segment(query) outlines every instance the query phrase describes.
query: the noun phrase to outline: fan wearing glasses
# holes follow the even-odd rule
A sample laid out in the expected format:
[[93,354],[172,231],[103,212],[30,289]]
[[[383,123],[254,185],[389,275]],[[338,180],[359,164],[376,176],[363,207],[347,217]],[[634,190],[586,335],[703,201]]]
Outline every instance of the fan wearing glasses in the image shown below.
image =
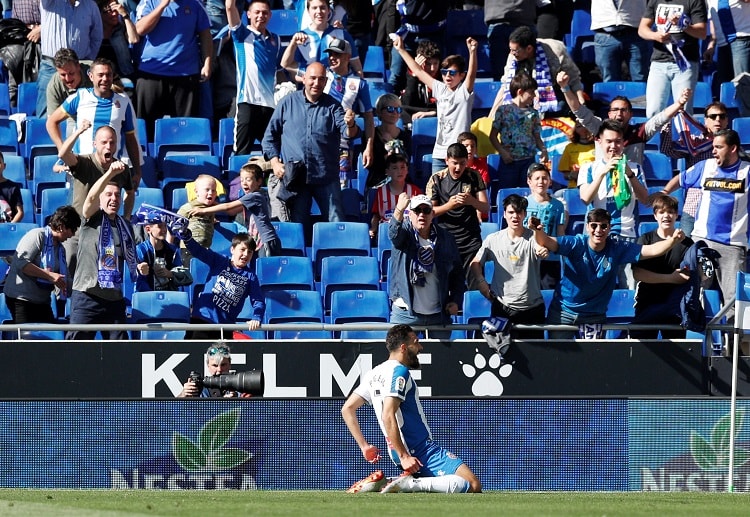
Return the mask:
[[[406,192],[402,192],[389,223],[388,233],[392,243],[391,268],[389,276],[389,290],[392,303],[390,323],[402,323],[414,326],[445,325],[451,323],[451,316],[456,315],[465,290],[465,276],[456,242],[450,232],[435,224],[433,204],[429,197],[421,194],[410,198]],[[429,331],[429,338],[448,339],[451,333],[450,329],[442,331]],[[408,217],[403,216],[408,207]]]
[[[685,88],[674,103],[641,124],[630,124],[633,114],[632,102],[626,96],[616,96],[611,101],[608,109],[607,118],[616,120],[624,125],[625,130],[623,136],[625,148],[625,152],[630,160],[642,166],[646,142],[652,137],[680,111],[684,109],[692,95],[692,89]],[[557,76],[557,81],[568,105],[578,121],[594,135],[598,134],[603,120],[596,115],[580,101],[567,73],[561,71]],[[598,147],[597,152],[602,153]]]
[[[696,129],[704,131],[698,135],[691,135],[689,125],[679,141],[672,141],[672,125],[665,125],[661,132],[660,153],[675,159],[685,158],[685,169],[692,167],[696,163],[713,158],[713,149],[712,140],[716,133],[729,127],[729,120],[726,106],[721,102],[717,101],[706,106],[704,124]],[[699,201],[701,196],[701,188],[691,188],[686,191],[680,222],[680,226],[687,236],[691,236]],[[674,192],[679,186],[679,175],[672,178],[664,188],[663,193]],[[685,138],[690,138],[690,146],[685,146]]]
[[[610,234],[612,216],[603,208],[596,208],[588,212],[586,219],[587,234],[552,237],[547,235],[538,219],[530,219],[529,227],[535,232],[536,244],[562,256],[562,278],[556,289],[547,314],[547,323],[551,325],[569,325],[602,324],[606,322],[606,309],[614,289],[620,266],[644,259],[662,256],[684,239],[684,234],[680,229],[661,241],[646,245],[615,239]],[[577,333],[573,331],[550,331],[550,339],[572,339]]]
[[477,69],[477,54],[478,42],[471,37],[467,38],[466,43],[469,53],[468,70],[464,58],[459,55],[448,56],[441,64],[442,82],[436,79],[423,69],[407,51],[404,47],[401,37],[396,35],[393,42],[393,48],[397,51],[412,72],[422,83],[431,88],[437,104],[437,123],[438,127],[433,153],[432,172],[438,172],[446,167],[446,155],[448,146],[458,141],[459,134],[469,130],[472,121],[471,114],[474,98],[474,85]]

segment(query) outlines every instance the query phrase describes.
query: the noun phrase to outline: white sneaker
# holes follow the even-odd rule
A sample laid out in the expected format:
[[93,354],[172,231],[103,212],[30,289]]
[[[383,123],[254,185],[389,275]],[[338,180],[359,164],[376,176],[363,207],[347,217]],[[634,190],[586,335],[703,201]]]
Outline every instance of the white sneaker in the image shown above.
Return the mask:
[[411,474],[404,473],[400,476],[391,480],[391,481],[382,488],[381,493],[394,493],[403,491],[406,487],[410,485],[414,478]]
[[377,470],[365,478],[353,484],[346,492],[349,493],[359,493],[380,491],[388,481],[381,470]]

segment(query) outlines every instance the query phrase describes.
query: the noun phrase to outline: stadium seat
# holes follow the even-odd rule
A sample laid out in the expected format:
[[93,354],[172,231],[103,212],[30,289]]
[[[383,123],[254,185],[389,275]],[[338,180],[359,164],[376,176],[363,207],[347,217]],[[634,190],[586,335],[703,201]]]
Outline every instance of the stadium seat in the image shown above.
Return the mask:
[[35,206],[33,200],[33,196],[31,190],[25,188],[21,188],[20,190],[22,202],[24,210],[24,215],[20,222],[25,223],[34,223],[36,219],[35,216]]
[[574,225],[578,222],[583,222],[588,211],[588,207],[580,198],[579,192],[578,188],[569,188],[563,190],[563,197],[568,214],[568,224],[566,234],[572,235]]
[[147,341],[180,341],[184,340],[186,332],[183,330],[164,330],[155,329],[151,330],[145,330],[140,332],[140,340]]
[[40,214],[37,219],[39,226],[44,226],[48,223],[48,218],[52,216],[56,209],[61,206],[68,205],[72,202],[72,188],[66,187],[61,188],[49,188],[42,191]]
[[274,257],[258,257],[256,264],[256,272],[261,288],[265,294],[273,290],[315,290],[312,264],[309,258],[301,256],[276,256]]
[[495,203],[497,210],[496,220],[500,227],[503,228],[507,225],[504,219],[504,214],[503,201],[508,196],[514,194],[524,197],[528,196],[531,190],[527,187],[518,187],[516,188],[506,188],[498,189],[496,194],[494,195]]
[[13,111],[11,103],[8,84],[4,82],[0,82],[0,116],[8,117]]
[[643,168],[646,180],[646,184],[650,187],[655,186],[664,186],[673,178],[673,170],[671,160],[668,156],[655,151],[647,151],[644,153]]
[[367,340],[384,341],[387,335],[387,330],[344,330],[340,332],[340,338],[343,340]]
[[299,31],[299,22],[297,10],[290,9],[292,10],[279,9],[272,11],[272,16],[268,22],[267,29],[273,33],[279,35],[282,42],[287,43],[289,42],[294,34]]
[[713,102],[713,94],[711,90],[711,84],[699,80],[694,87],[692,96],[694,113],[704,113],[706,106]]
[[48,155],[52,154],[57,155],[57,149],[54,145],[46,129],[46,119],[40,119],[32,117],[25,120],[25,141],[21,148],[23,155],[30,170],[30,176],[33,180],[33,160],[36,155]]
[[[24,161],[22,157],[5,153],[3,157],[6,165],[3,175],[6,179],[19,183],[22,188],[27,188],[26,169]],[[0,119],[1,122],[4,119]]]
[[331,299],[331,323],[336,324],[363,322],[388,322],[390,315],[389,299],[384,291],[362,290],[355,290],[335,291]]
[[368,256],[329,256],[322,259],[321,272],[321,293],[323,297],[324,310],[328,312],[331,308],[331,297],[333,292],[345,290],[379,290],[380,274],[377,258]]
[[494,102],[496,96],[501,87],[502,83],[498,81],[481,81],[475,83],[474,88],[475,97],[472,112],[472,119],[475,120],[479,118],[488,116]]
[[229,157],[232,155],[234,148],[234,132],[235,122],[233,118],[223,118],[219,120],[218,140],[214,145],[214,155],[219,157],[222,169],[227,169]]
[[646,83],[635,81],[612,81],[608,82],[599,82],[593,84],[593,99],[608,105],[615,96],[626,96],[632,103],[634,98],[645,97],[646,93]]
[[381,281],[387,281],[388,265],[390,260],[392,245],[388,232],[389,222],[381,222],[378,229],[377,244],[377,256],[379,264]]
[[[362,206],[363,199],[360,195],[358,190],[354,188],[344,188],[341,192],[343,214],[346,221],[355,222],[363,222]],[[367,217],[368,223],[369,221],[369,217]]]
[[481,222],[481,237],[483,241],[490,235],[500,230],[500,226],[498,223],[490,222]]
[[141,177],[140,186],[152,188],[160,188],[156,166],[156,162],[153,157],[143,155],[143,162],[141,165]]
[[204,118],[184,117],[161,118],[155,121],[154,138],[154,152],[149,154],[155,157],[159,167],[168,152],[186,152],[206,154],[211,154],[213,146],[211,138],[210,121]]
[[25,113],[29,117],[36,115],[36,105],[38,93],[37,82],[23,82],[18,84],[17,97],[17,107],[15,110],[16,113]]
[[312,257],[316,281],[319,281],[322,267],[322,261],[324,257],[345,255],[358,256],[370,256],[370,248],[369,225],[365,223],[341,222],[319,222],[313,225],[312,240]]
[[423,155],[432,153],[436,138],[437,130],[437,117],[425,117],[413,120],[412,135],[412,158],[415,169],[420,166],[421,158]]
[[737,117],[732,122],[732,129],[738,132],[742,146],[746,146],[750,145],[750,117]]
[[0,323],[12,322],[12,316],[7,306],[5,298],[5,293],[0,292]]
[[638,236],[644,235],[658,228],[658,223],[655,221],[646,221],[638,223]]
[[306,254],[303,225],[300,223],[274,221],[272,224],[281,242],[281,255],[288,256],[305,256]]
[[[18,129],[17,123],[14,120],[6,118],[0,118],[0,151],[4,153],[6,158],[9,157],[6,153],[12,153],[20,156],[20,151]],[[0,92],[0,99],[2,96],[2,92]]]
[[9,255],[14,254],[19,241],[27,232],[38,227],[35,223],[4,223],[0,225],[0,256]]
[[183,287],[182,290],[188,293],[189,297],[190,305],[192,305],[193,301],[206,285],[210,271],[209,266],[203,262],[197,259],[192,259],[189,264],[189,271],[193,279],[193,284]]
[[369,81],[368,86],[370,97],[371,103],[373,107],[375,106],[378,98],[382,95],[386,93],[392,93],[392,88],[390,84],[386,82]]
[[229,156],[227,164],[227,170],[238,175],[241,167],[247,162],[250,157],[255,156],[252,154],[248,154],[246,155],[233,155]]
[[309,330],[299,329],[297,330],[276,330],[274,333],[273,339],[278,340],[289,340],[318,339],[333,339],[333,332],[326,330]]
[[244,228],[233,222],[220,222],[215,224],[214,229],[214,233],[210,249],[224,255],[229,256],[232,240],[236,234],[244,231]]
[[165,207],[162,189],[154,188],[141,187],[135,191],[134,211],[138,210],[142,204],[146,204],[163,208]]
[[571,27],[571,32],[564,37],[568,52],[576,64],[582,61],[584,47],[593,45],[594,33],[591,29],[591,15],[589,11],[582,9],[575,9],[572,14]]
[[726,106],[731,118],[738,116],[740,112],[740,104],[736,96],[736,88],[733,82],[730,81],[720,84],[720,93],[719,100]]
[[66,174],[54,172],[53,167],[58,161],[57,155],[41,155],[34,158],[34,171],[29,185],[33,193],[36,206],[41,206],[42,199],[41,196],[42,191],[49,188],[61,188],[66,186]]
[[149,144],[148,139],[148,134],[147,130],[146,121],[141,118],[137,118],[135,123],[136,133],[140,147],[141,147],[144,158],[148,155]]
[[[181,206],[188,202],[187,190],[184,186],[183,187],[175,188],[171,192],[171,196],[170,205],[166,207],[168,209],[174,212],[177,212]],[[175,187],[177,184],[175,182]]]
[[[481,322],[491,316],[491,302],[486,298],[477,290],[469,290],[464,292],[463,305],[463,314],[462,323],[467,324],[477,324],[481,325]],[[481,332],[468,330],[466,332],[466,338],[470,339],[477,338],[481,338]]]
[[[635,290],[627,289],[615,289],[608,304],[606,313],[607,319],[607,323],[613,323],[622,324],[630,322],[635,315],[634,304]],[[614,339],[627,336],[627,331],[624,331],[626,336],[622,336],[623,331],[615,330],[608,330],[605,335],[609,339]]]
[[278,323],[297,323],[308,322],[323,323],[323,310],[319,293],[315,291],[287,290],[270,291],[266,296],[266,300],[265,323],[271,324]]
[[132,312],[131,316],[133,323],[175,322],[186,323],[190,322],[190,311],[189,298],[187,293],[179,291],[146,291],[144,292],[135,292],[132,296]]
[[368,80],[368,84],[374,81],[387,81],[386,70],[383,48],[375,45],[370,45],[364,60],[363,73],[364,77]]
[[199,174],[207,174],[212,176],[218,180],[221,176],[222,169],[217,156],[205,155],[194,155],[180,154],[166,156],[162,162],[163,182],[165,184],[172,180],[194,180]]

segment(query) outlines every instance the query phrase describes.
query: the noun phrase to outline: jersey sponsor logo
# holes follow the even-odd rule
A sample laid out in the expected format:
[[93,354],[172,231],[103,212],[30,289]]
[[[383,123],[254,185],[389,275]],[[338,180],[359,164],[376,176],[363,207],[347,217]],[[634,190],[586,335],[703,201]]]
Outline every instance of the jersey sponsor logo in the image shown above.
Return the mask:
[[745,179],[712,178],[704,181],[703,190],[737,193],[745,193]]

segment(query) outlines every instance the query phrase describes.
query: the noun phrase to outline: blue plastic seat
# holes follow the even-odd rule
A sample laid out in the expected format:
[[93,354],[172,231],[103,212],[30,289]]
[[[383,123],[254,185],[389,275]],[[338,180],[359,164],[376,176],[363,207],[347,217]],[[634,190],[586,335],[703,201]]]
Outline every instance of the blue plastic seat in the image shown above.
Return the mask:
[[135,292],[132,296],[132,312],[131,316],[133,323],[168,322],[181,322],[188,323],[190,320],[190,311],[189,298],[187,293],[180,291],[147,291],[143,292]]
[[35,223],[4,223],[0,225],[0,256],[6,255],[10,255],[14,253],[19,242],[24,235],[33,229],[39,228]]
[[266,28],[273,33],[278,35],[283,42],[288,42],[295,33],[299,31],[299,20],[297,11],[292,9],[293,10],[278,9],[280,10],[274,10]]
[[502,83],[498,81],[481,81],[475,83],[474,88],[475,97],[472,112],[472,119],[475,120],[479,118],[488,116],[498,92],[500,90]]
[[289,290],[270,291],[266,296],[266,300],[265,323],[271,324],[278,323],[299,323],[308,322],[323,323],[324,318],[320,295],[315,291]]
[[273,221],[273,226],[281,243],[281,255],[288,256],[305,256],[306,254],[303,225],[300,223]]
[[750,117],[736,117],[732,122],[732,129],[738,132],[741,141],[741,145],[745,146],[750,145],[750,135],[747,134],[750,130]]
[[33,196],[30,189],[22,188],[20,189],[22,204],[23,204],[24,214],[20,222],[27,223],[35,223],[36,220],[35,215],[35,206],[33,200]]
[[292,340],[315,339],[333,339],[333,332],[326,330],[276,330],[274,333],[274,340]]
[[369,93],[372,106],[375,106],[378,98],[382,95],[386,93],[392,93],[392,88],[390,84],[386,82],[382,82],[370,81],[368,84]]
[[388,268],[388,264],[391,256],[392,244],[388,232],[389,222],[381,222],[378,227],[377,246],[377,256],[379,264],[381,280],[387,280]]
[[312,257],[316,281],[320,279],[323,258],[330,256],[340,256],[344,255],[357,256],[370,256],[370,248],[369,225],[365,223],[347,222],[318,222],[313,225],[312,242]]
[[238,175],[241,167],[248,162],[248,159],[255,155],[252,154],[246,154],[242,155],[233,155],[229,156],[227,164],[227,170],[234,174]]
[[56,209],[65,205],[69,205],[72,201],[72,188],[49,188],[42,191],[40,214],[37,220],[40,226],[44,226],[48,223],[48,218],[52,216]]
[[135,125],[137,138],[143,154],[144,156],[148,155],[148,151],[149,147],[147,127],[145,119],[137,118]]
[[140,339],[146,341],[180,341],[184,340],[186,332],[183,330],[164,330],[155,329],[151,330],[140,331]]
[[174,212],[177,212],[181,206],[188,202],[187,190],[184,186],[179,188],[174,188],[171,193],[171,204],[172,205],[165,207]]
[[419,167],[423,155],[427,154],[431,154],[435,143],[437,131],[437,117],[425,117],[413,120],[412,135],[412,158],[415,169]]
[[344,290],[379,290],[380,274],[377,258],[366,256],[329,256],[322,259],[321,274],[321,293],[323,297],[324,309],[328,312],[331,308],[331,297],[333,292]]
[[500,230],[500,226],[498,223],[490,222],[481,222],[481,236],[482,240],[486,239],[490,235]]
[[573,235],[573,229],[576,224],[585,221],[585,218],[588,211],[588,206],[580,199],[579,190],[578,188],[569,188],[563,190],[563,196],[568,214],[568,226],[565,234]]
[[33,193],[36,206],[41,206],[42,199],[41,196],[43,190],[50,188],[61,188],[66,186],[66,173],[53,172],[53,167],[57,162],[59,158],[55,155],[41,155],[34,158],[34,172],[30,184],[31,189]]
[[232,239],[239,233],[245,231],[243,227],[233,222],[220,222],[214,225],[214,233],[210,249],[222,254],[229,256]]
[[384,291],[364,290],[346,290],[344,291],[335,291],[331,299],[331,323],[336,324],[363,322],[389,322],[390,310],[388,297]]
[[643,167],[646,183],[649,187],[666,185],[673,177],[673,170],[671,160],[667,155],[654,151],[646,151],[644,154]]
[[580,62],[582,57],[582,52],[585,45],[593,45],[594,33],[591,29],[591,16],[590,12],[582,9],[577,9],[573,11],[571,22],[571,33],[565,35],[565,41],[568,52],[573,58],[575,62]]
[[6,117],[12,113],[12,109],[11,104],[8,84],[4,82],[0,82],[0,116],[4,116]]
[[[5,157],[9,157],[6,153],[13,153],[20,156],[20,148],[18,138],[18,127],[15,121],[7,118],[0,118],[0,151],[4,153]],[[2,98],[2,93],[0,90],[0,98]]]
[[256,273],[263,293],[273,290],[315,290],[312,264],[309,258],[300,256],[277,256],[275,257],[261,257],[256,260]]
[[719,100],[726,105],[727,109],[735,114],[739,113],[740,105],[738,100],[736,97],[736,88],[733,82],[729,81],[721,84],[720,87],[720,93]]
[[368,86],[373,80],[378,81],[387,81],[384,53],[383,48],[375,45],[370,45],[364,60],[363,72],[364,76],[368,81]]
[[12,316],[6,304],[5,293],[0,293],[0,323],[12,322]]
[[191,306],[194,300],[203,289],[207,281],[210,270],[208,265],[198,259],[190,260],[189,267],[189,271],[193,279],[193,283],[182,288],[182,290],[188,293]]
[[[481,324],[482,321],[490,317],[491,313],[491,302],[486,298],[477,290],[464,291],[463,306],[463,315],[462,322],[465,324]],[[466,330],[466,337],[470,339],[475,338],[481,338],[481,332],[476,331]]]
[[506,223],[504,219],[504,212],[503,203],[504,199],[510,195],[515,194],[522,197],[527,197],[530,193],[530,189],[527,187],[518,187],[514,188],[502,188],[497,190],[496,194],[494,194],[495,204],[497,208],[497,212],[496,219],[500,227],[501,228],[505,227]]
[[199,174],[207,174],[220,179],[222,169],[217,156],[205,155],[174,154],[165,157],[162,163],[162,168],[164,184],[173,179],[184,180],[194,180]]
[[381,341],[385,339],[387,335],[387,330],[344,330],[340,332],[340,338],[344,340],[370,340]]
[[[142,204],[146,204],[164,208],[164,199],[162,189],[154,188],[141,187],[135,191],[134,209],[134,213],[138,211]],[[125,206],[121,206],[120,213],[122,215]]]
[[23,158],[21,156],[4,154],[3,156],[6,166],[3,175],[6,179],[19,183],[23,189],[27,187],[26,170]]
[[611,81],[609,82],[599,82],[593,84],[593,98],[608,105],[615,96],[625,96],[632,102],[635,97],[645,97],[646,93],[646,83],[635,81]]
[[232,155],[234,148],[234,134],[235,122],[233,118],[223,118],[219,120],[218,139],[214,146],[214,155],[220,158],[220,162],[222,169],[227,169],[228,165],[228,158]]
[[208,154],[212,153],[213,145],[211,137],[210,122],[207,118],[184,117],[161,118],[155,121],[154,136],[154,153],[149,153],[156,158],[159,166],[169,152],[186,152]]
[[26,113],[27,117],[36,115],[36,106],[38,93],[38,86],[37,82],[23,82],[18,84],[17,97],[17,107],[15,110],[16,113]]
[[[635,315],[634,304],[635,290],[627,289],[615,289],[608,304],[606,314],[608,323],[617,323],[622,324],[631,322]],[[609,339],[615,339],[621,337],[624,332],[619,330],[607,330],[605,336]]]
[[33,180],[34,174],[34,158],[38,155],[57,155],[57,149],[53,143],[46,129],[46,119],[40,119],[34,117],[25,119],[25,141],[21,148],[23,155],[30,170],[30,176]]

